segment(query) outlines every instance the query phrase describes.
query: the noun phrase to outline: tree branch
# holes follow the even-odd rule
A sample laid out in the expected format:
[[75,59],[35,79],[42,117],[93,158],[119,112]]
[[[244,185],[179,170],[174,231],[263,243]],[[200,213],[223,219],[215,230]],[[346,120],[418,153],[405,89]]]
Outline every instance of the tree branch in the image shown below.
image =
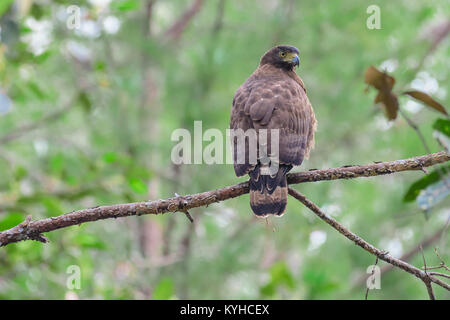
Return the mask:
[[[205,206],[222,201],[240,196],[249,192],[248,181],[231,186],[196,194],[184,196],[178,196],[166,199],[151,201],[104,206],[91,208],[72,212],[56,217],[33,221],[29,219],[23,223],[6,231],[0,232],[0,247],[8,244],[25,240],[34,240],[46,242],[43,233],[87,222],[113,218],[150,214],[161,214],[169,212],[185,212],[193,208]],[[294,184],[318,181],[367,177],[389,174],[396,172],[412,170],[419,170],[423,168],[450,161],[450,155],[444,152],[437,153],[401,160],[397,160],[389,162],[383,162],[360,166],[348,166],[337,168],[318,170],[313,170],[306,172],[288,174],[288,184]]]
[[[432,235],[422,240],[419,244],[415,245],[412,249],[402,255],[399,259],[406,262],[416,255],[421,249],[419,248],[425,248],[429,246],[438,240],[442,235],[447,228],[447,226],[444,226],[438,230]],[[394,268],[394,266],[390,264],[380,267],[380,276],[388,272]],[[362,285],[366,283],[366,277],[362,277],[356,282],[355,287]],[[429,266],[426,270],[430,270]]]
[[203,4],[204,0],[195,0],[190,7],[186,9],[186,10],[176,22],[170,27],[168,29],[165,33],[165,37],[166,37],[173,41],[177,41],[189,23],[192,19],[200,10]]
[[36,129],[54,121],[56,119],[60,117],[65,115],[68,111],[76,105],[74,102],[74,98],[72,98],[67,104],[59,109],[52,111],[45,115],[40,119],[34,122],[27,123],[17,128],[4,136],[0,137],[0,144],[5,144],[21,137],[25,134]]
[[390,256],[388,253],[377,248],[346,228],[338,222],[326,214],[321,209],[308,199],[304,195],[289,187],[289,194],[298,200],[317,215],[321,219],[330,225],[340,233],[353,242],[378,258],[395,266],[415,276],[424,282],[430,297],[430,299],[434,299],[434,295],[431,286],[431,282],[435,283],[444,288],[450,291],[450,285],[438,279],[426,272],[403,261]]

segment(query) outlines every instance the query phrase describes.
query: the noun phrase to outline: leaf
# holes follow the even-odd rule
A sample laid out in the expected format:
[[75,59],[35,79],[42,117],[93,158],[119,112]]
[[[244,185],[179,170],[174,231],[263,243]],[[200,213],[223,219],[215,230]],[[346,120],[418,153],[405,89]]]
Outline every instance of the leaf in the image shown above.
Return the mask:
[[0,220],[0,231],[6,230],[14,227],[21,223],[25,220],[25,218],[24,214],[16,212],[12,212],[7,214],[4,218]]
[[123,1],[116,1],[111,3],[111,9],[115,9],[121,11],[130,11],[134,10],[139,9],[140,4],[139,1],[133,0],[127,0]]
[[395,80],[396,79],[384,72],[379,71],[378,69],[373,66],[371,66],[366,70],[365,77],[365,83],[366,83],[373,86],[374,87],[379,90],[384,90],[388,89],[390,91],[392,90],[395,83]]
[[428,106],[446,115],[448,115],[448,114],[445,108],[439,103],[430,96],[427,94],[423,92],[415,90],[411,90],[413,91],[407,91],[403,92],[403,94],[408,95],[422,102]]
[[139,178],[134,178],[134,177],[129,179],[129,185],[131,189],[135,192],[139,194],[146,194],[148,191],[147,185]]
[[113,152],[108,152],[103,155],[103,160],[107,163],[112,163],[116,161],[117,161],[118,155],[117,157],[117,153]]
[[447,153],[450,153],[450,137],[438,131],[434,131],[433,135],[440,145],[444,148]]
[[18,166],[14,172],[14,177],[16,181],[20,181],[21,180],[28,175],[27,171],[24,167],[20,166]]
[[450,137],[450,120],[444,119],[437,119],[434,123],[432,128],[444,134],[449,137]]
[[420,208],[425,211],[429,210],[440,202],[446,197],[450,194],[450,175],[444,177],[439,181],[429,186],[425,189],[420,192],[417,198],[417,203]]
[[168,277],[165,277],[157,284],[153,291],[152,298],[155,300],[169,300],[174,294],[174,287],[172,279]]
[[42,18],[44,15],[45,14],[44,7],[35,3],[33,3],[31,7],[30,14],[32,16],[36,19],[38,20],[42,19]]
[[92,104],[90,99],[86,92],[85,91],[81,91],[78,95],[78,100],[85,112],[90,112],[92,108]]
[[0,17],[7,11],[13,2],[15,0],[4,0],[0,1]]
[[409,188],[403,198],[404,203],[405,202],[411,202],[415,200],[423,189],[424,189],[440,180],[441,176],[442,173],[446,174],[444,173],[450,172],[450,166],[446,166],[448,167],[442,167],[440,168],[440,172],[436,170],[435,170],[431,173],[414,182]]
[[40,64],[46,61],[53,53],[51,50],[48,50],[43,53],[39,55],[34,57],[34,62],[38,64]]
[[379,103],[383,104],[386,116],[388,120],[392,120],[396,119],[398,112],[398,100],[396,95],[392,91],[395,84],[395,78],[389,75],[385,72],[382,72],[371,65],[366,71],[365,76],[365,82],[379,91],[375,99],[374,103]]
[[264,296],[273,296],[275,293],[275,289],[276,289],[273,283],[274,282],[270,282],[260,288],[260,293]]
[[397,116],[398,112],[398,100],[396,95],[389,91],[379,91],[379,92],[375,99],[375,103],[382,103],[385,107],[384,111],[388,120],[395,120]]
[[94,65],[95,70],[100,71],[105,71],[106,69],[106,63],[102,61],[96,61]]
[[41,202],[45,207],[47,209],[49,217],[50,216],[56,216],[60,215],[64,213],[64,210],[62,209],[60,200],[55,197],[45,196],[41,198]]
[[83,233],[78,233],[74,238],[73,242],[79,245],[84,248],[91,248],[101,250],[105,250],[107,247],[105,243],[96,235]]
[[339,287],[339,283],[332,279],[330,279],[328,273],[320,268],[311,267],[306,269],[303,273],[303,281],[311,287],[311,298],[314,298],[315,294],[319,292],[324,293],[322,292],[331,291]]
[[46,98],[46,94],[42,91],[40,87],[36,82],[31,81],[27,83],[27,87],[39,100],[43,100]]
[[58,153],[54,155],[53,155],[48,159],[48,163],[50,171],[54,174],[56,175],[61,173],[64,169],[66,164],[66,159],[62,153]]
[[267,296],[271,296],[275,294],[276,290],[279,286],[284,285],[291,289],[295,287],[294,279],[288,267],[284,262],[281,261],[274,264],[270,269],[271,279],[269,282],[260,289],[261,294]]
[[272,279],[275,284],[284,284],[288,286],[290,288],[294,288],[294,280],[290,271],[286,264],[283,262],[278,262],[271,267],[271,273]]

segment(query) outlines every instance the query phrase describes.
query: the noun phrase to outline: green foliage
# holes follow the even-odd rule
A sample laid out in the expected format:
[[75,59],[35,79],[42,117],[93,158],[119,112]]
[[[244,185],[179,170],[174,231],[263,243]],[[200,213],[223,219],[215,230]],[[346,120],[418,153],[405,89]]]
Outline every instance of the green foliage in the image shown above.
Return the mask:
[[107,247],[105,243],[96,235],[84,233],[80,233],[76,235],[73,238],[74,243],[78,245],[83,248],[92,248],[100,250],[104,250],[108,248]]
[[277,290],[281,286],[285,287],[288,289],[294,289],[295,285],[294,279],[288,268],[284,262],[277,262],[272,265],[270,269],[270,281],[264,286],[260,289],[262,295],[270,297],[274,296]]
[[431,185],[426,188],[419,194],[417,198],[417,202],[420,208],[425,211],[429,211],[433,207],[435,206],[444,199],[450,194],[450,176],[443,176],[438,182]]
[[140,1],[136,0],[120,0],[112,2],[111,7],[111,9],[121,11],[130,11],[139,9],[140,3]]
[[22,213],[12,212],[11,213],[5,214],[0,221],[0,230],[6,230],[16,226],[24,221],[24,216]]
[[446,166],[448,167],[443,167],[428,174],[416,181],[410,186],[403,198],[403,201],[408,202],[412,202],[417,198],[421,191],[425,189],[429,186],[439,181],[443,175],[450,171],[450,166]]
[[441,132],[450,138],[450,120],[444,119],[438,119],[434,122],[433,127],[434,129],[439,131],[440,132]]
[[335,289],[338,288],[338,283],[329,279],[329,273],[325,270],[320,269],[322,268],[308,268],[303,274],[303,279],[306,284],[311,288],[309,299],[319,298],[320,294],[326,293]]
[[168,277],[166,277],[161,279],[161,280],[156,286],[153,291],[152,298],[155,300],[168,300],[173,297],[174,291],[174,285],[172,279]]
[[130,188],[135,192],[139,194],[146,194],[148,191],[146,184],[143,181],[143,180],[137,177],[130,177],[128,181]]
[[0,3],[0,17],[5,13],[14,1],[15,0],[5,0]]

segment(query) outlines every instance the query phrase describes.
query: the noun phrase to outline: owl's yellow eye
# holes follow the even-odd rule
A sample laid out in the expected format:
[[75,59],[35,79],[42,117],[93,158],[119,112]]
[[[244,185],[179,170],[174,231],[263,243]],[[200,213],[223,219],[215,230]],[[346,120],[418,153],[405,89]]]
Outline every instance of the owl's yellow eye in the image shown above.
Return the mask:
[[286,56],[286,52],[280,52],[280,56],[284,58]]

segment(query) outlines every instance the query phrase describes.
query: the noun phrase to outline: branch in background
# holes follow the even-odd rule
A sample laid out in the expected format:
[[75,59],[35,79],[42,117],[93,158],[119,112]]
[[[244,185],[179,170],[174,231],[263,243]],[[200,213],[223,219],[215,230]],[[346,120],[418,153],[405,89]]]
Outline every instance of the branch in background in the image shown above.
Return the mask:
[[[402,256],[398,259],[406,262],[408,261],[417,254],[421,249],[419,248],[425,248],[429,246],[438,240],[447,228],[447,226],[444,226],[432,235],[421,241],[418,245],[414,246],[411,250],[402,255]],[[380,268],[380,275],[382,275],[388,272],[393,269],[394,265],[389,264]],[[366,281],[366,277],[362,277],[356,282],[355,286],[359,286],[364,284]]]
[[429,54],[435,51],[438,46],[445,38],[450,32],[450,19],[446,19],[446,20],[442,22],[431,30],[430,34],[432,37],[432,44],[428,50],[428,54]]
[[[140,71],[141,69],[141,88],[137,103],[139,107],[137,111],[139,116],[138,124],[139,132],[144,133],[144,136],[151,137],[149,143],[155,143],[155,137],[159,136],[159,128],[157,119],[159,118],[160,105],[157,101],[158,93],[158,88],[154,80],[152,64],[153,56],[144,46],[141,52]],[[151,260],[159,259],[160,253],[158,247],[164,243],[160,232],[154,232],[160,228],[153,221],[149,220],[136,225],[137,229],[135,235],[138,241],[141,253],[143,257],[149,256]],[[145,41],[152,41],[153,10],[155,2],[154,0],[145,0],[145,10],[143,14],[142,28],[143,28],[142,36]],[[139,151],[139,143],[140,139],[134,136],[130,127],[125,129],[126,137],[122,140],[132,158],[138,159],[142,155]],[[159,194],[159,177],[155,177],[148,186],[147,198],[157,198]],[[158,163],[157,158],[159,154],[151,153],[149,163]],[[121,112],[124,118],[129,117],[129,111],[125,108],[121,108]],[[133,137],[127,140],[126,136]],[[124,122],[129,124],[129,121]]]
[[[402,116],[407,122],[410,127],[415,131],[421,142],[426,152],[429,154],[431,153],[431,149],[427,143],[425,138],[418,126],[413,120],[407,116],[405,112],[404,113],[400,107],[398,109],[399,112]],[[445,181],[444,176],[445,178],[445,172],[439,168],[437,171],[443,181]],[[427,173],[426,170],[425,173]]]
[[65,115],[67,111],[68,111],[75,106],[74,99],[71,99],[66,106],[54,111],[50,112],[42,117],[40,120],[33,122],[28,123],[21,126],[17,128],[8,134],[0,138],[0,144],[4,144],[19,138],[25,134],[49,123],[56,119]]
[[[433,266],[427,267],[425,263],[423,268],[425,271],[430,270],[441,269],[441,268],[446,270],[449,271],[450,271],[450,269],[446,264],[437,251],[436,247],[435,250],[434,249],[436,255],[440,261],[441,262],[439,266]],[[430,274],[434,273],[435,275],[442,276],[448,278],[450,278],[450,276],[446,274],[435,272],[430,273]]]
[[374,255],[378,258],[395,266],[415,276],[425,283],[431,299],[435,299],[432,293],[431,282],[432,282],[450,291],[450,285],[433,276],[426,272],[403,261],[390,256],[387,252],[380,250],[346,228],[338,222],[326,214],[312,202],[299,192],[289,187],[289,194],[298,200],[317,215],[321,219],[330,225],[340,233],[365,250]]
[[450,32],[450,19],[448,19],[433,27],[428,33],[425,37],[431,39],[431,44],[416,67],[415,70],[416,73],[422,68],[426,60],[431,54],[435,52],[438,47],[447,36]]
[[431,153],[431,150],[426,141],[425,138],[422,133],[417,124],[411,120],[401,108],[399,108],[399,112],[401,115],[406,121],[410,127],[414,130],[421,141],[422,145],[424,146],[425,150],[427,153]]
[[212,31],[213,34],[216,34],[222,29],[223,25],[223,21],[225,5],[225,0],[219,0],[218,3],[217,7],[216,16],[213,26]]
[[[423,66],[426,60],[437,48],[447,36],[450,32],[450,19],[447,19],[436,26],[430,31],[427,37],[431,39],[431,44],[428,49],[422,57],[420,61],[414,71],[415,76]],[[410,127],[415,131],[422,143],[427,153],[431,153],[431,149],[429,147],[424,137],[417,124],[408,117],[405,112],[404,113],[400,107],[399,111],[402,116],[407,122]],[[401,91],[405,91],[408,85]]]
[[[432,286],[431,281],[430,279],[427,279],[427,281],[423,281],[427,289],[428,295],[429,293],[430,300],[436,300]],[[428,277],[428,273],[426,269],[426,261],[425,256],[423,250],[423,249],[420,245],[420,249],[422,256],[425,268],[425,273]]]
[[[371,275],[372,276],[374,276],[375,270],[375,266],[377,266],[379,261],[379,259],[377,256],[376,259],[374,266],[373,264],[373,269]],[[365,300],[368,300],[368,296],[370,288],[367,284],[367,286],[365,296]]]
[[193,3],[181,16],[163,35],[173,41],[177,41],[189,23],[192,19],[200,10],[203,4],[204,0],[195,0]]
[[[87,222],[113,218],[150,214],[161,214],[169,212],[185,212],[190,209],[204,206],[240,196],[249,192],[248,181],[239,184],[197,194],[176,197],[160,200],[105,206],[83,209],[55,217],[34,221],[30,219],[15,227],[0,233],[0,247],[8,244],[25,240],[34,240],[46,242],[43,233]],[[406,159],[360,166],[351,166],[289,174],[287,183],[292,184],[307,182],[375,176],[410,170],[420,170],[426,167],[450,161],[450,154],[443,152]]]
[[143,33],[146,38],[149,38],[151,34],[151,19],[153,11],[154,1],[152,0],[147,0],[145,4],[145,19],[144,24]]

